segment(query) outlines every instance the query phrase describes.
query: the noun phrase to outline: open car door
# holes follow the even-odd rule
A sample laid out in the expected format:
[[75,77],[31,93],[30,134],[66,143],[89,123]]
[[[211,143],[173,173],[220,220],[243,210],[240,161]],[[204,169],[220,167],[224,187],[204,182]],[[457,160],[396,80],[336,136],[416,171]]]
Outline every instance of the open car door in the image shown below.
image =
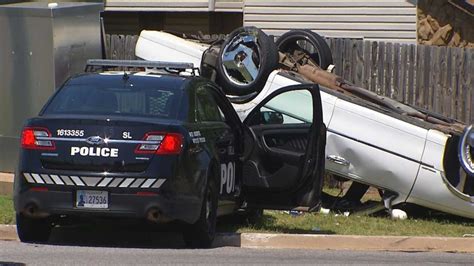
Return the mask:
[[254,208],[277,209],[292,209],[297,208],[310,211],[319,208],[324,170],[324,162],[326,129],[323,123],[321,102],[319,88],[315,83],[285,87],[273,92],[255,107],[244,120],[245,137],[242,172],[243,180],[243,190],[248,206]]

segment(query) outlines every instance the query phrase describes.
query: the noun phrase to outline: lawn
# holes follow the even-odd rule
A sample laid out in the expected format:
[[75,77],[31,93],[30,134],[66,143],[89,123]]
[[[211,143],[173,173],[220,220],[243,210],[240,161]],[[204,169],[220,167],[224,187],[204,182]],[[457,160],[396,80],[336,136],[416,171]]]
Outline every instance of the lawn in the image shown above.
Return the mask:
[[14,214],[13,203],[12,198],[8,196],[4,196],[0,195],[0,224],[13,224],[15,220],[14,218]]
[[375,216],[348,216],[332,214],[307,213],[302,215],[292,216],[286,212],[278,211],[265,211],[263,218],[257,224],[251,225],[236,225],[220,223],[220,231],[253,232],[282,233],[328,234],[351,235],[365,235],[420,236],[437,236],[460,237],[466,234],[474,234],[474,221],[472,220],[439,214],[421,218],[410,218],[406,220],[393,220],[384,215],[379,217]]
[[[286,233],[325,234],[356,235],[382,235],[405,236],[438,236],[461,237],[466,234],[474,234],[474,220],[465,219],[445,214],[424,212],[416,217],[411,216],[406,220],[392,220],[382,213],[377,216],[347,216],[332,214],[308,213],[294,216],[282,211],[265,211],[264,216],[257,223],[252,225],[240,224],[235,222],[235,216],[225,217],[219,221],[218,230],[221,232],[253,232]],[[0,224],[14,224],[14,216],[13,203],[11,197],[5,196],[0,196]]]

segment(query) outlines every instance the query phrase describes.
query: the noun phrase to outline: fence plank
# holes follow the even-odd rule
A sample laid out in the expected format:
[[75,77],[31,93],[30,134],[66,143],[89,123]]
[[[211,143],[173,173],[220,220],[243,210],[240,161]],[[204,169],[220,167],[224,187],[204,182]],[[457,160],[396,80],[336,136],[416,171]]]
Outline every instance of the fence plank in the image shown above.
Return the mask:
[[343,73],[342,77],[347,80],[351,82],[354,82],[351,70],[352,66],[352,47],[351,43],[352,41],[348,39],[343,43],[344,47],[343,51],[344,55],[342,59],[343,61]]
[[359,86],[363,86],[365,77],[364,76],[364,66],[363,45],[363,41],[359,40],[354,40],[352,44],[353,51],[352,56],[353,54],[353,62],[355,62],[355,66],[353,67],[354,83],[355,85]]
[[370,60],[371,66],[371,80],[370,91],[375,92],[377,91],[376,87],[378,76],[377,68],[378,56],[378,42],[372,42],[371,49],[371,62]]
[[408,48],[408,53],[407,58],[409,63],[407,87],[407,103],[414,105],[415,101],[415,71],[416,63],[415,65],[416,52],[415,45],[409,45]]
[[403,102],[408,102],[407,87],[407,83],[408,75],[407,77],[408,63],[408,55],[407,50],[408,52],[408,47],[405,43],[401,46],[400,57],[400,64],[398,69],[400,70],[399,77],[400,82],[399,83],[399,90],[401,90],[400,95],[397,99]]
[[401,93],[401,84],[400,75],[401,69],[399,63],[400,65],[400,45],[399,43],[395,43],[393,47],[393,54],[392,77],[393,81],[392,90],[392,97],[397,100],[402,101],[403,100],[403,96]]
[[368,41],[364,41],[362,42],[363,48],[363,65],[364,63],[363,69],[364,67],[363,80],[362,87],[370,90],[370,86],[372,77],[371,72],[370,58],[371,54],[371,49],[370,42]]
[[384,92],[383,88],[384,86],[384,64],[385,44],[384,42],[380,42],[379,45],[378,53],[377,72],[377,84],[376,93],[379,94],[383,94]]
[[467,49],[466,53],[468,54],[467,56],[469,64],[468,71],[468,77],[466,77],[467,82],[467,86],[469,89],[469,93],[467,105],[466,116],[466,121],[473,125],[474,121],[474,70],[474,49]]
[[417,46],[417,54],[416,58],[417,66],[416,72],[417,76],[416,77],[415,98],[415,105],[422,107],[423,107],[423,103],[424,83],[424,71],[423,71],[425,67],[423,58],[426,56],[425,53],[425,47],[427,46],[420,45],[422,46]]
[[440,52],[440,73],[439,71],[440,79],[440,107],[441,114],[448,116],[450,108],[449,105],[449,99],[447,99],[448,85],[448,49],[442,49]]
[[458,90],[457,83],[459,76],[458,69],[457,64],[458,66],[458,58],[459,56],[458,49],[450,49],[451,53],[450,62],[450,82],[449,86],[450,90],[450,96],[451,101],[450,106],[451,108],[450,113],[453,117],[456,116],[457,106],[457,98]]
[[441,66],[438,62],[440,62],[440,60],[441,50],[445,50],[445,47],[432,47],[437,49],[431,49],[431,56],[433,61],[438,63],[433,64],[432,68],[430,72],[430,90],[432,95],[430,99],[431,99],[431,110],[435,112],[440,113],[441,111],[441,105],[440,100],[441,102],[440,91],[442,90],[441,83],[441,76],[439,75]]
[[465,66],[467,63],[465,60],[465,53],[463,53],[463,50],[459,48],[459,60],[457,66],[459,68],[458,89],[458,93],[457,97],[458,107],[456,111],[456,117],[460,120],[464,121],[466,115],[464,111],[466,109],[467,91],[467,87],[465,86],[466,82],[465,83],[466,75],[470,74],[465,72]]
[[392,97],[393,90],[391,85],[392,81],[392,77],[393,59],[393,44],[391,43],[386,43],[385,59],[384,66],[384,80],[383,93],[385,96]]

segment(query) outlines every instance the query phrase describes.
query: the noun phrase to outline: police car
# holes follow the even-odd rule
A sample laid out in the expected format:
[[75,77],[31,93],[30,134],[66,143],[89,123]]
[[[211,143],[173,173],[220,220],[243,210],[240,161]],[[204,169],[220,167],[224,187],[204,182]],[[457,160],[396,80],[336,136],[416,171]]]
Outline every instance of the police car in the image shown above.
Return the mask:
[[284,87],[272,93],[242,122],[220,88],[210,80],[198,77],[192,64],[136,61],[88,60],[87,72],[71,78],[53,95],[37,116],[27,121],[22,131],[19,166],[15,175],[14,197],[18,235],[21,241],[47,241],[53,226],[62,224],[63,219],[109,217],[146,219],[158,223],[173,221],[184,222],[183,234],[186,243],[192,247],[209,247],[215,235],[216,217],[234,212],[244,207],[250,210],[261,209],[290,209],[298,207],[305,210],[317,209],[320,205],[321,184],[324,167],[325,127],[323,123],[320,95],[316,84]]

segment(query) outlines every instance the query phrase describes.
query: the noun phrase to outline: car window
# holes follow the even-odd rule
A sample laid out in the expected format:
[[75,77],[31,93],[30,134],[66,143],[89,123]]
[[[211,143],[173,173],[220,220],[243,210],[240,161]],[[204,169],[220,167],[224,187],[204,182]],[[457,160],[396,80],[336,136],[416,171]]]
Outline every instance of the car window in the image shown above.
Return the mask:
[[203,86],[196,89],[196,96],[197,120],[200,121],[217,122],[221,122],[225,121],[223,113],[220,109],[215,99],[207,87]]
[[158,117],[171,117],[176,113],[176,109],[178,96],[176,91],[160,88],[141,88],[136,86],[124,88],[105,87],[86,85],[71,85],[62,88],[45,110],[45,114],[98,114],[111,115],[115,114],[126,115],[134,115]]
[[312,123],[313,117],[313,106],[312,97],[309,91],[305,90],[296,90],[294,91],[288,91],[276,96],[260,108],[259,112],[252,116],[249,125],[266,124],[299,124]]

